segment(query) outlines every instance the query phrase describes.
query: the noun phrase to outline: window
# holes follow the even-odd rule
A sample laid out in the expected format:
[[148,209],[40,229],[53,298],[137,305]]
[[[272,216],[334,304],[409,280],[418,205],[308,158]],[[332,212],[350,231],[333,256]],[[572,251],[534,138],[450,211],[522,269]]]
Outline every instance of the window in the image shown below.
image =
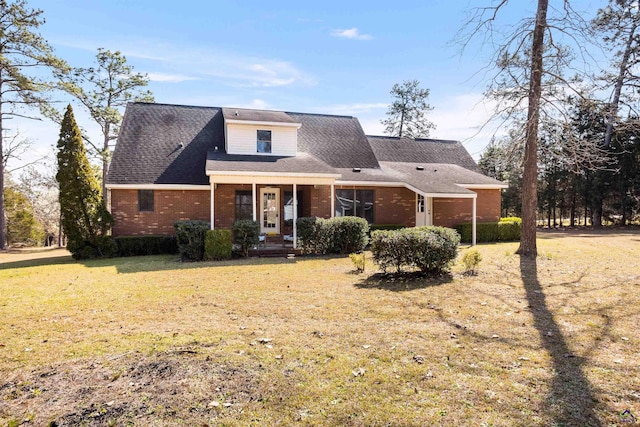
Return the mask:
[[425,211],[425,200],[423,195],[418,194],[417,197],[417,212],[420,213],[424,213]]
[[257,153],[271,153],[272,134],[270,130],[257,130]]
[[154,212],[154,190],[138,190],[138,207],[140,212]]
[[373,213],[374,199],[374,190],[342,190],[338,189],[336,192],[336,209],[335,216],[356,216],[364,218],[370,223],[373,223],[374,219]]
[[[284,218],[285,224],[292,224],[293,220],[293,191],[284,191]],[[302,191],[297,191],[297,217],[302,217]]]
[[252,220],[253,218],[252,191],[236,191],[235,196],[235,221],[245,219]]

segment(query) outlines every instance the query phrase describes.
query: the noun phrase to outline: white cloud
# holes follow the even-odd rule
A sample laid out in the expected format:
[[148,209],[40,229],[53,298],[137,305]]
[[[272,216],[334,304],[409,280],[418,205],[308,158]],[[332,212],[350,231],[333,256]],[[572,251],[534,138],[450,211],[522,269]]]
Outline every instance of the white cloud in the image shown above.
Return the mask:
[[370,40],[374,38],[368,34],[361,34],[357,27],[352,27],[354,28],[338,30],[333,30],[331,33],[332,36],[337,37],[358,40]]
[[147,75],[150,81],[163,82],[177,83],[187,81],[200,80],[196,77],[192,77],[181,74],[173,74],[158,72],[148,72]]
[[246,108],[251,109],[266,110],[271,108],[269,104],[265,101],[261,99],[255,98],[257,99],[253,99],[250,103],[237,105],[238,108]]

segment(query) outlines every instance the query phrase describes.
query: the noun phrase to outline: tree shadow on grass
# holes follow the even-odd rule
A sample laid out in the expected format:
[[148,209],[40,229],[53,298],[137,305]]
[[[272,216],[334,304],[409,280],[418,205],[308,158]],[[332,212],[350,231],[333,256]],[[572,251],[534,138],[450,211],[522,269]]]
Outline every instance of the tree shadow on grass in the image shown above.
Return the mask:
[[50,257],[46,257],[23,260],[18,261],[4,262],[0,263],[0,270],[7,269],[13,269],[44,266],[49,265],[71,264],[77,262],[69,255],[54,255]]
[[449,273],[443,274],[436,277],[426,275],[421,272],[406,272],[402,273],[376,273],[365,278],[354,286],[358,288],[365,289],[379,289],[397,292],[402,292],[442,285],[453,281],[453,276]]
[[536,259],[521,257],[520,262],[521,277],[524,284],[527,299],[533,316],[534,326],[538,332],[543,346],[551,357],[554,374],[545,408],[558,426],[587,426],[598,427],[602,426],[595,412],[596,399],[593,391],[582,369],[583,359],[572,353],[553,314],[547,305],[546,298],[538,279]]

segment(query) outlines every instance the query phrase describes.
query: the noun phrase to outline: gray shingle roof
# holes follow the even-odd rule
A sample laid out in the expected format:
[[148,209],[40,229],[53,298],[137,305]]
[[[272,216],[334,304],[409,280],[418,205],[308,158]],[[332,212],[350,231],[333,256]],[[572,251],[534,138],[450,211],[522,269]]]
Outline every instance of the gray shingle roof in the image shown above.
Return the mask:
[[259,110],[235,108],[222,108],[223,116],[227,119],[245,121],[271,122],[282,123],[296,123],[295,120],[284,112],[276,111]]
[[216,147],[224,147],[223,118],[220,108],[179,106],[162,104],[130,103],[127,107],[117,144],[116,144],[107,180],[107,184],[209,184],[205,172],[205,163],[208,151]]
[[[264,172],[342,174],[341,181],[395,182],[411,185],[426,193],[466,194],[471,192],[455,184],[500,185],[500,182],[482,175],[470,155],[459,142],[421,139],[417,140],[370,136],[365,135],[357,119],[353,117],[240,109],[229,109],[142,103],[132,103],[128,106],[108,176],[107,184],[208,184],[207,171]],[[229,113],[244,120],[302,124],[298,132],[298,155],[292,157],[247,155],[229,155],[224,152],[224,116]],[[352,168],[361,168],[361,173],[354,173]],[[422,166],[425,170],[417,170],[416,166]]]
[[369,142],[379,162],[380,161],[422,163],[440,163],[455,164],[473,171],[480,172],[474,160],[461,143],[457,141],[426,139],[414,139],[383,136],[368,136]]
[[320,160],[333,167],[340,168],[351,168],[355,167],[368,168],[374,168],[379,167],[376,157],[357,119],[349,116],[336,116],[316,114],[294,113],[286,113],[302,125],[298,132],[298,149],[311,154]]
[[337,169],[341,176],[340,181],[387,182],[397,182],[399,185],[405,183],[410,185],[425,193],[432,194],[438,193],[457,194],[473,194],[473,192],[456,184],[489,185],[494,186],[503,184],[501,182],[477,172],[471,171],[458,165],[429,163],[385,162],[380,162],[380,169],[363,169],[359,172],[355,172],[351,169]]
[[246,155],[232,155],[221,152],[209,151],[206,163],[206,171],[215,171],[248,172],[287,173],[336,174],[335,169],[329,166],[307,153],[300,152],[295,156],[290,157],[278,156]]

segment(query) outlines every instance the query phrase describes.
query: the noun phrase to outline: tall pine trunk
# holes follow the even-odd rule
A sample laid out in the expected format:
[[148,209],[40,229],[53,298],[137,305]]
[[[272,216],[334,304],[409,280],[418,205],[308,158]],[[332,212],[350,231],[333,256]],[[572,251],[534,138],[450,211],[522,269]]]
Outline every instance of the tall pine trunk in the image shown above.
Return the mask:
[[522,199],[522,230],[520,244],[517,253],[525,257],[535,258],[537,254],[536,231],[537,185],[537,147],[541,92],[541,86],[543,67],[544,34],[546,29],[546,18],[548,7],[548,0],[538,0],[535,25],[533,35],[531,58],[531,69],[526,134]]

